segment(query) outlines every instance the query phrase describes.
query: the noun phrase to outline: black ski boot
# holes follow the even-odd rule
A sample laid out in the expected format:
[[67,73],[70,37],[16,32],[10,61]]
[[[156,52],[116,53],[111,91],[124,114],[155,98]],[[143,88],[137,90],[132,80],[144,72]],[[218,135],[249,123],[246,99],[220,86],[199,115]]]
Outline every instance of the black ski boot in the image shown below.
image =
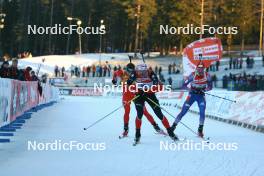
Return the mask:
[[153,126],[155,130],[158,134],[167,135],[158,125],[159,124],[154,123]]
[[198,136],[202,138],[204,138],[203,129],[203,125],[199,125],[198,130]]
[[169,127],[168,129],[167,127],[167,132],[170,137],[173,141],[178,141],[179,139],[174,133],[171,127]]
[[128,131],[129,127],[128,129],[128,124],[125,124],[124,126],[124,130],[122,134],[123,137],[127,137],[128,135]]
[[157,125],[159,124],[154,123],[153,126],[156,132],[159,133],[161,130],[159,126]]
[[140,141],[141,136],[140,129],[136,129],[135,139],[134,140],[135,144],[138,144]]
[[124,130],[120,136],[119,135],[119,139],[121,139],[127,137],[128,137],[128,128],[129,130],[128,125],[129,124],[125,124],[124,126]]

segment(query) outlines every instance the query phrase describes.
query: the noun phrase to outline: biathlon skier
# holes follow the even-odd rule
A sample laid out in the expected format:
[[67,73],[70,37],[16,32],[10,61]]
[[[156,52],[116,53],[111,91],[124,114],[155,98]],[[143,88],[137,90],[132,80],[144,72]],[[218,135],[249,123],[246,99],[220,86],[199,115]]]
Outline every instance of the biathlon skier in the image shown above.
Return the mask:
[[189,109],[195,101],[197,102],[199,109],[200,115],[198,131],[198,136],[202,138],[204,137],[203,129],[204,125],[205,117],[206,102],[205,97],[205,93],[206,91],[210,91],[212,88],[212,82],[209,73],[207,73],[203,63],[201,61],[197,66],[195,71],[190,74],[185,82],[183,86],[183,88],[188,89],[188,85],[190,84],[189,93],[186,100],[183,105],[181,112],[179,113],[172,126],[173,131],[175,130],[177,125],[181,120],[183,116],[187,113]]
[[140,142],[141,133],[141,129],[142,117],[144,112],[145,102],[146,102],[150,105],[154,112],[157,116],[162,122],[162,123],[167,130],[168,135],[174,140],[178,140],[178,138],[173,132],[167,119],[163,114],[160,107],[159,102],[155,94],[162,86],[161,86],[159,81],[156,75],[153,71],[149,70],[146,64],[142,62],[142,64],[137,65],[135,70],[131,73],[127,83],[129,85],[135,84],[137,88],[136,92],[136,96],[140,96],[133,102],[135,102],[135,106],[137,111],[137,116],[135,122],[136,126],[135,141],[134,145],[135,145]]
[[[125,110],[123,119],[124,121],[124,130],[120,138],[129,136],[128,135],[129,127],[129,118],[130,110],[131,100],[133,100],[135,96],[135,92],[134,91],[129,89],[127,84],[126,83],[131,73],[133,73],[135,69],[135,65],[134,64],[130,62],[126,67],[126,70],[122,70],[120,67],[116,72],[115,70],[113,77],[112,82],[114,85],[118,85],[122,84],[123,88],[122,101],[124,106],[124,110]],[[154,128],[157,133],[161,134],[165,134],[165,133],[158,125],[155,121],[151,114],[147,111],[146,107],[144,105],[143,109],[143,113]]]

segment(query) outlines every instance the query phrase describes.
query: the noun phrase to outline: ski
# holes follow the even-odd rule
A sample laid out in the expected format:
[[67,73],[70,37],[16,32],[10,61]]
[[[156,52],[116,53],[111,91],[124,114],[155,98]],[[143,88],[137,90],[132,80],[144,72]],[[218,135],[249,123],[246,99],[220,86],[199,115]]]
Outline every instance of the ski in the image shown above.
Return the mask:
[[162,130],[159,132],[155,132],[155,134],[159,135],[168,136],[168,134]]
[[205,141],[207,142],[205,143],[210,143],[210,137],[205,137],[201,138]]
[[127,138],[128,136],[121,135],[117,137],[120,139]]
[[138,139],[134,139],[133,147],[134,146],[135,146],[140,143],[140,138]]
[[139,140],[137,143],[136,140],[133,144],[133,146],[135,146],[139,144]]
[[175,142],[181,142],[186,141],[187,138],[185,137],[178,137],[178,139],[176,140],[171,139]]

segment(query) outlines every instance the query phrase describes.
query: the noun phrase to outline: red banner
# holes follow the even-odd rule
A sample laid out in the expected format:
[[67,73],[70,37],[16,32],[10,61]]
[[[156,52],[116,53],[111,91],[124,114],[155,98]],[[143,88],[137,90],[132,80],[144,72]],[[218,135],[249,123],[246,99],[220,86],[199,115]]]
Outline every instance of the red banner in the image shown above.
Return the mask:
[[184,55],[186,55],[189,60],[192,64],[197,65],[202,59],[202,61],[205,66],[205,67],[209,67],[211,64],[211,63],[219,60],[222,58],[222,54],[223,50],[222,47],[221,40],[217,38],[205,38],[197,41],[193,42],[187,46],[184,50]]

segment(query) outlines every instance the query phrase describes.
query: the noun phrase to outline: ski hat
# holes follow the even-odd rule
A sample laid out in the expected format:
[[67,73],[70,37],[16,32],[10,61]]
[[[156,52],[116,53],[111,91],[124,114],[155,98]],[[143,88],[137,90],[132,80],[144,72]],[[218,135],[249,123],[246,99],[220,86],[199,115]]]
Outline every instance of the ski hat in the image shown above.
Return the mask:
[[147,64],[143,63],[140,63],[142,64],[138,64],[136,67],[136,70],[140,71],[147,70],[148,69]]
[[205,68],[202,62],[201,62],[197,65],[196,70],[198,73],[203,73],[205,69]]
[[134,71],[135,69],[135,65],[132,63],[128,63],[126,66],[126,70],[130,73]]

